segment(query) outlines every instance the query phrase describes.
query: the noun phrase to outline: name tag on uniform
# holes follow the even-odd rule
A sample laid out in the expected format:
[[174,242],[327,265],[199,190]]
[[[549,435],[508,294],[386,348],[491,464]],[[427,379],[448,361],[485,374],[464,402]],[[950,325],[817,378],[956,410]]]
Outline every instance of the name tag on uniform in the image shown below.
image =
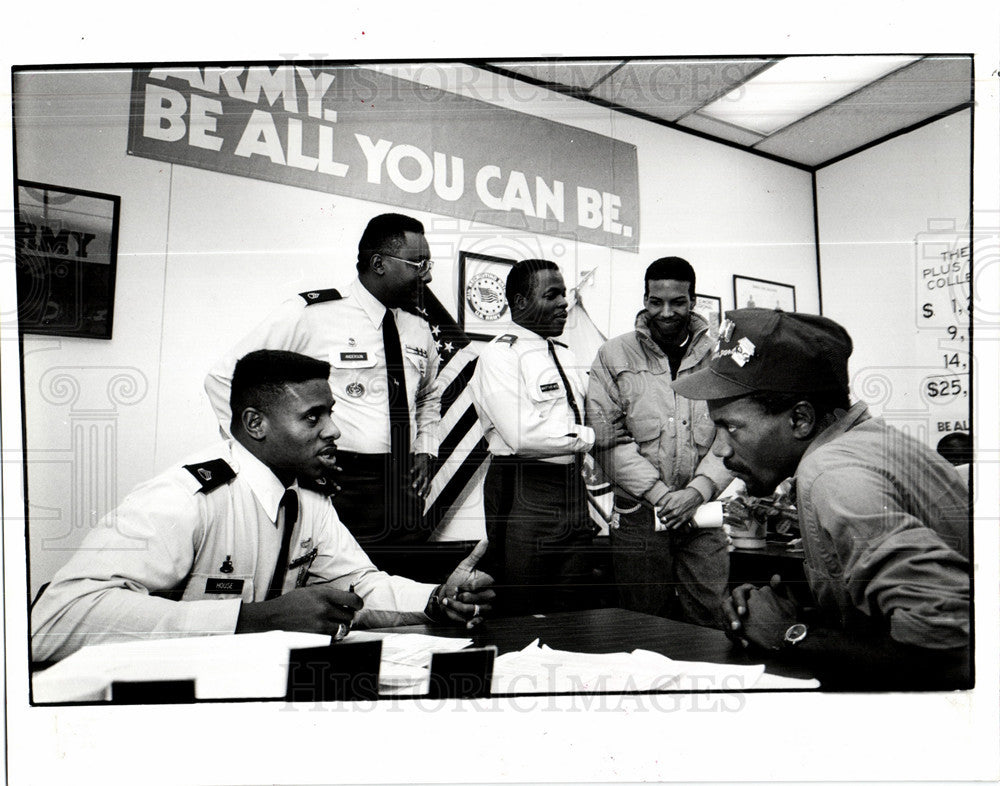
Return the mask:
[[208,578],[206,582],[205,594],[242,594],[244,583],[244,579],[212,578]]
[[540,387],[541,392],[545,393],[550,392],[556,391],[560,389],[560,384],[556,382],[551,383],[543,384]]
[[368,361],[368,356],[367,352],[357,352],[340,352],[340,360],[346,362],[355,361]]

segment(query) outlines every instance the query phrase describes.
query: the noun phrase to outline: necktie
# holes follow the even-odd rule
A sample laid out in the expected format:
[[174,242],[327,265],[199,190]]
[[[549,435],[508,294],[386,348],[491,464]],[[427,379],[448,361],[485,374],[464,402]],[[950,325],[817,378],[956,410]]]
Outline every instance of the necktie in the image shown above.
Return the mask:
[[568,402],[574,414],[575,421],[578,425],[582,425],[583,421],[577,404],[567,377],[557,357],[554,342],[548,341],[548,347],[558,373],[563,384]]
[[290,544],[292,534],[298,515],[298,501],[296,492],[291,489],[287,489],[284,494],[279,505],[279,510],[284,510],[282,539],[274,571],[265,599],[269,600],[280,596],[288,568]]
[[407,466],[410,447],[410,431],[409,408],[400,341],[395,320],[392,311],[387,309],[382,322],[383,341],[385,353],[389,410],[391,469],[388,474],[388,498],[389,524],[400,523],[404,503],[403,484],[403,475]]
[[[586,505],[586,497],[587,491],[583,476],[584,458],[582,453],[576,452],[573,456],[573,464],[575,475],[575,483],[580,495],[578,505],[571,504],[572,492],[567,497],[567,510],[576,512],[582,522],[580,526],[585,529],[597,526],[590,520]],[[583,425],[583,420],[568,379],[557,356],[554,341],[547,341],[550,353],[565,390],[567,400],[573,412],[576,425]]]

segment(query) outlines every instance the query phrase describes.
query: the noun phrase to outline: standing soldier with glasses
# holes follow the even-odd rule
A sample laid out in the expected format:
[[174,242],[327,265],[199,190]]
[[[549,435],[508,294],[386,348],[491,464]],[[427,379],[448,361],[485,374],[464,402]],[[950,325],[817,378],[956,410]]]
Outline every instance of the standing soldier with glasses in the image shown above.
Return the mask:
[[418,314],[433,265],[421,222],[398,213],[373,217],[360,239],[357,260],[358,276],[343,295],[334,289],[307,291],[282,305],[223,358],[206,379],[206,390],[222,425],[228,427],[230,416],[227,398],[235,359],[254,349],[286,349],[328,361],[331,366],[330,382],[337,405],[342,434],[338,459],[340,471],[326,479],[328,487],[341,486],[332,501],[340,517],[379,568],[406,575],[411,566],[407,558],[407,548],[430,537],[422,521],[423,501],[430,487],[432,458],[439,447],[440,394],[435,385],[439,353],[426,321]]

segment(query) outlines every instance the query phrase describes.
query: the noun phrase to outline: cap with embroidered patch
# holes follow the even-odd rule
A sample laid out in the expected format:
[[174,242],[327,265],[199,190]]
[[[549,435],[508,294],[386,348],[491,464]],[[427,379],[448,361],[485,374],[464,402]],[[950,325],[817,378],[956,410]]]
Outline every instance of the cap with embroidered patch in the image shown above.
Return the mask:
[[759,391],[788,392],[813,392],[848,389],[848,360],[853,347],[851,338],[843,327],[826,317],[768,309],[748,308],[729,311],[720,328],[719,339],[709,364],[706,368],[677,379],[672,385],[676,393],[689,399],[712,400],[740,396]]

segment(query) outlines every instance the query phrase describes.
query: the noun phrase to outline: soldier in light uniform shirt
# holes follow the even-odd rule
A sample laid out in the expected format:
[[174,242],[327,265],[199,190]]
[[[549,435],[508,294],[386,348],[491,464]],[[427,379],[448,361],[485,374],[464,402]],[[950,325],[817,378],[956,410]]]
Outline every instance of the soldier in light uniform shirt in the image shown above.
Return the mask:
[[277,630],[308,631],[342,636],[352,622],[369,627],[446,620],[470,623],[489,609],[491,578],[475,568],[485,541],[438,587],[379,572],[340,521],[325,496],[298,486],[298,480],[321,475],[333,464],[339,432],[332,419],[327,363],[293,353],[267,350],[251,353],[237,364],[233,386],[233,438],[137,487],[83,542],[82,547],[41,592],[32,609],[32,655],[35,661],[59,660],[86,645],[130,640]]
[[[389,571],[407,573],[406,546],[425,541],[429,535],[422,523],[423,498],[429,489],[431,463],[439,447],[440,393],[435,384],[438,362],[436,343],[425,320],[415,312],[421,305],[424,287],[430,282],[432,262],[421,222],[395,213],[372,218],[360,241],[357,264],[358,276],[343,295],[336,290],[307,291],[283,304],[221,360],[206,378],[206,390],[223,427],[228,430],[231,415],[227,397],[235,359],[256,348],[284,349],[327,360],[331,365],[330,383],[337,406],[342,434],[338,459],[341,471],[330,480],[343,487],[332,500],[341,518],[376,563]],[[402,358],[403,386],[387,381],[386,315],[392,317]],[[392,423],[391,394],[399,394],[406,424]],[[392,431],[406,443],[394,457]]]
[[481,351],[470,388],[493,457],[484,484],[484,506],[489,547],[487,568],[506,589],[500,594],[504,613],[526,613],[590,606],[591,561],[586,551],[593,535],[580,468],[582,457],[594,444],[594,431],[582,422],[585,380],[572,352],[554,338],[562,334],[567,318],[566,288],[557,265],[545,260],[525,260],[512,267],[505,288],[515,326]]

